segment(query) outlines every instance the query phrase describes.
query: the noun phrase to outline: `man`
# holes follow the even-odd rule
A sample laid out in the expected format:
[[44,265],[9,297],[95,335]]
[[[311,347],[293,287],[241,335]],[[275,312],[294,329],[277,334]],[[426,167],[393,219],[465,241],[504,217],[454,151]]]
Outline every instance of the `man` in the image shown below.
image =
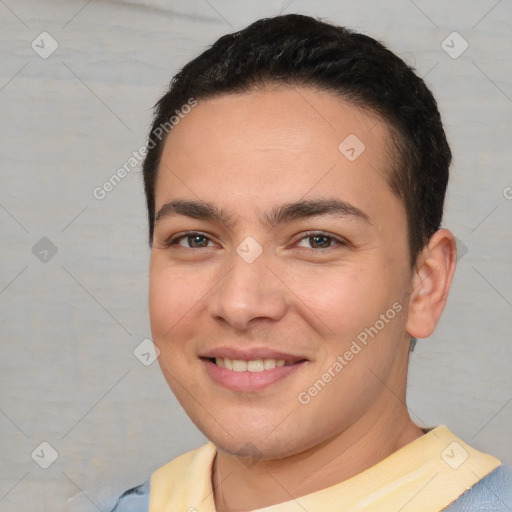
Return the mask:
[[411,342],[432,334],[444,308],[455,269],[456,247],[452,233],[440,227],[451,155],[434,98],[421,79],[399,58],[370,37],[303,16],[290,15],[261,20],[237,33],[224,36],[174,76],[169,92],[158,102],[144,166],[151,252],[149,301],[152,332],[163,374],[183,408],[211,443],[175,459],[155,472],[144,485],[124,493],[114,510],[185,511],[394,511],[505,510],[512,505],[511,474],[496,458],[473,449],[443,426],[425,429],[412,422],[405,403],[407,371]]

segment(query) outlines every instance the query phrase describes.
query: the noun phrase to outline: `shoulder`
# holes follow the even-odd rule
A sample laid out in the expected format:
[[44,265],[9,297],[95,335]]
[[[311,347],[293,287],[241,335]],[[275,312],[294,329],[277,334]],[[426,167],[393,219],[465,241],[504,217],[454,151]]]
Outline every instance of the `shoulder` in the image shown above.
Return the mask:
[[149,500],[150,478],[142,484],[127,490],[118,498],[111,512],[149,512]]
[[199,472],[205,468],[210,466],[216,453],[216,447],[210,442],[187,452],[179,456],[157,469],[151,477],[153,483],[162,478],[168,482],[177,479],[182,480],[187,477],[195,478]]
[[153,497],[157,502],[160,497],[174,492],[174,489],[183,489],[183,482],[196,482],[205,469],[210,467],[216,452],[215,446],[210,442],[200,447],[185,453],[177,457],[159,468],[142,484],[127,490],[119,497],[110,512],[149,512],[150,487],[152,489]]
[[512,465],[501,465],[474,485],[447,508],[446,507],[445,512],[507,512],[512,510]]

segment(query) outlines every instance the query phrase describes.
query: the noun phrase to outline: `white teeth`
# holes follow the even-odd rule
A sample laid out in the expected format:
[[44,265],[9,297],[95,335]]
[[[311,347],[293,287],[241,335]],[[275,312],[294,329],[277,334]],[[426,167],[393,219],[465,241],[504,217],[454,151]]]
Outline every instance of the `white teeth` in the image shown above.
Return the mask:
[[264,359],[263,362],[264,368],[267,370],[274,369],[277,365],[276,360],[274,359]]
[[259,359],[257,360],[251,360],[247,362],[247,370],[250,372],[260,372],[264,370],[263,360]]
[[234,372],[235,371],[240,372],[247,371],[247,362],[243,360],[233,360],[232,368]]
[[286,362],[285,360],[277,360],[268,358],[264,359],[257,359],[248,361],[217,357],[215,360],[216,365],[220,367],[239,372],[248,371],[254,373],[261,372],[265,370],[271,370],[277,367],[285,366]]

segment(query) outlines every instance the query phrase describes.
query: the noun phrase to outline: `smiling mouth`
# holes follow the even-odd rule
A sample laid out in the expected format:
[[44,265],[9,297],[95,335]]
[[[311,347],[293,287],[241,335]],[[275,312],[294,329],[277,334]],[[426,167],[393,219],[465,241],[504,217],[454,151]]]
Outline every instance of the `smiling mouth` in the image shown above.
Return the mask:
[[266,370],[272,370],[277,367],[290,366],[304,362],[306,360],[292,361],[287,361],[283,359],[278,360],[269,358],[262,359],[244,360],[217,357],[215,358],[205,358],[219,367],[238,372],[248,372],[255,373],[262,372]]

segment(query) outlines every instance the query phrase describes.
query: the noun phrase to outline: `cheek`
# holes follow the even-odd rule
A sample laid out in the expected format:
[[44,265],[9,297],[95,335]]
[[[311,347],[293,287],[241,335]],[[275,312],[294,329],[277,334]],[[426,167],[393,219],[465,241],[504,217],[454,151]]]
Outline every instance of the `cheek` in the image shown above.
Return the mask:
[[181,337],[176,334],[181,334],[190,327],[191,318],[201,301],[201,297],[205,294],[208,284],[205,280],[205,276],[197,272],[182,273],[166,264],[158,258],[152,258],[150,269],[149,290],[149,309],[152,333],[155,343],[160,346],[166,341],[180,342]]
[[379,318],[379,314],[384,313],[396,299],[389,274],[368,260],[365,265],[353,265],[313,268],[306,274],[304,272],[288,273],[290,288],[300,299],[298,303],[304,304],[314,316],[320,331],[327,337],[340,334],[353,335],[371,323],[372,324]]

